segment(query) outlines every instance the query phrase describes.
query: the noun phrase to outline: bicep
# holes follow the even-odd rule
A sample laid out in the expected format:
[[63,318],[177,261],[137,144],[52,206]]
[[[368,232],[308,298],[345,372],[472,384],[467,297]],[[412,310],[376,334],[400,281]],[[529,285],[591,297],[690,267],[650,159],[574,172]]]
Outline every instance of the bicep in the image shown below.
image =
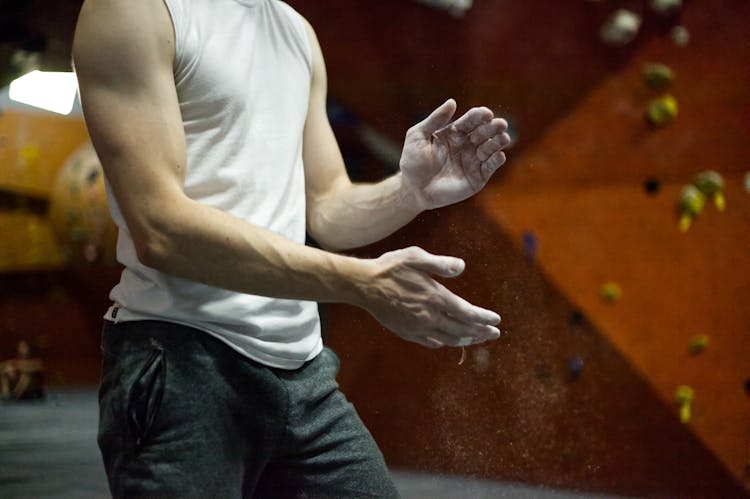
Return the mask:
[[74,63],[78,79],[83,110],[89,133],[119,206],[131,231],[137,231],[147,223],[147,218],[160,208],[159,204],[180,195],[185,166],[185,142],[172,72],[174,37],[168,12],[161,0],[130,1],[124,0],[87,0],[80,13],[73,48]]
[[304,161],[308,210],[314,209],[316,203],[339,190],[347,187],[351,184],[345,168],[344,162],[336,139],[328,119],[326,108],[327,88],[327,76],[323,56],[314,31],[310,25],[306,23],[312,53],[313,69],[309,107],[305,125],[303,143],[303,157]]

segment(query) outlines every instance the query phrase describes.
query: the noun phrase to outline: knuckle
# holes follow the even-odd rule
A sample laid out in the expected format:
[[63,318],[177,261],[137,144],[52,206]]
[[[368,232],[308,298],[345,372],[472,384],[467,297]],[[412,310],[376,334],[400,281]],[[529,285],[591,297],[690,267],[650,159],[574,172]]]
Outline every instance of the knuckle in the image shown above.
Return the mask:
[[431,322],[431,314],[426,310],[420,310],[413,313],[413,317],[418,325],[424,325],[429,322]]
[[421,248],[417,246],[411,246],[406,249],[405,257],[406,255],[407,259],[413,262],[416,261],[420,261],[425,259],[427,255],[427,252]]
[[410,246],[402,250],[404,253],[405,254],[411,256],[418,252],[419,248],[416,246]]

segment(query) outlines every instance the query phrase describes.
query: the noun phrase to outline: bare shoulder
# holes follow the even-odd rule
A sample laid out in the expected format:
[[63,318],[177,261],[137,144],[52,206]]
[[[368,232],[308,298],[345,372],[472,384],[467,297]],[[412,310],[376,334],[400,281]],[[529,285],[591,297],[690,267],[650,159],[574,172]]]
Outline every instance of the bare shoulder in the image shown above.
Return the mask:
[[142,67],[174,56],[174,35],[170,17],[163,0],[85,0],[80,11],[76,28],[73,45],[73,61],[77,72],[86,75],[90,72],[102,75],[106,74],[106,69],[135,63]]
[[313,71],[313,81],[318,80],[325,85],[326,79],[327,79],[324,58],[316,33],[312,25],[305,17],[300,15],[307,32],[311,52]]
[[311,47],[313,52],[320,51],[319,41],[315,30],[311,23],[303,16],[300,16],[302,19],[304,25],[307,32]]

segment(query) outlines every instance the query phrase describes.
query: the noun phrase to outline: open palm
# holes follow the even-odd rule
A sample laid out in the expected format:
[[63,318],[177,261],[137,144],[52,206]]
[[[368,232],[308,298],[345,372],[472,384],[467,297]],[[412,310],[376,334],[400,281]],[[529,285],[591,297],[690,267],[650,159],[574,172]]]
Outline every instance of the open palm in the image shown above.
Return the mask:
[[411,190],[421,209],[431,209],[459,202],[473,195],[483,188],[492,175],[506,160],[503,150],[510,142],[505,119],[495,118],[491,110],[484,107],[472,108],[454,122],[450,122],[456,110],[456,102],[450,99],[434,111],[426,119],[409,129],[406,135],[400,166],[405,183]]

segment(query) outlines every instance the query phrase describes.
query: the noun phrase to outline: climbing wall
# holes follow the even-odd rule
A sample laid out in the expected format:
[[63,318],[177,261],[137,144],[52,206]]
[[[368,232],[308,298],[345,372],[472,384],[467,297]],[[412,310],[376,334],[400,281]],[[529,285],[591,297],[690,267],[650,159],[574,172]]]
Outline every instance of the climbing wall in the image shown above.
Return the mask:
[[63,264],[64,258],[50,222],[46,215],[50,197],[56,177],[67,155],[87,138],[83,119],[59,117],[47,113],[0,110],[0,238],[0,272],[59,268]]
[[89,139],[81,116],[63,117],[40,111],[0,109],[0,360],[13,357],[18,341],[27,340],[37,348],[46,365],[46,379],[51,384],[91,384],[97,382],[100,362],[98,345],[102,314],[108,305],[108,292],[120,276],[114,263],[114,231],[107,217],[103,183],[98,163],[87,148],[79,149]]
[[[363,161],[352,129],[367,124],[398,143],[407,127],[451,95],[462,110],[480,103],[509,118],[516,142],[504,169],[476,199],[425,215],[387,240],[355,253],[364,257],[412,244],[466,259],[469,268],[449,286],[473,302],[502,312],[504,336],[495,343],[461,350],[428,351],[391,337],[365,312],[346,306],[328,307],[324,315],[329,341],[344,359],[340,382],[372,430],[392,465],[604,492],[660,497],[746,497],[750,488],[750,312],[750,195],[744,186],[750,150],[750,56],[746,27],[750,4],[739,0],[691,2],[670,15],[657,15],[646,2],[511,2],[486,0],[459,19],[417,3],[387,1],[354,6],[349,2],[291,2],[315,25],[327,59],[331,94],[355,116],[340,124],[343,152],[356,155],[357,175],[367,179],[389,171],[389,165]],[[723,174],[726,208],[720,212],[710,199],[686,232],[678,230],[678,201],[683,187],[708,168]],[[616,47],[600,41],[600,28],[618,7],[640,15],[641,26],[631,42]],[[651,99],[672,95],[679,108],[675,121],[662,126],[649,125],[645,117]],[[667,89],[654,90],[641,76],[645,64],[665,63],[676,75]],[[674,401],[677,388],[691,386],[693,397],[689,416]],[[691,37],[680,47],[671,36],[674,26],[684,26]],[[709,340],[704,350],[689,350],[696,334]],[[615,291],[603,300],[602,287],[608,282]]]

